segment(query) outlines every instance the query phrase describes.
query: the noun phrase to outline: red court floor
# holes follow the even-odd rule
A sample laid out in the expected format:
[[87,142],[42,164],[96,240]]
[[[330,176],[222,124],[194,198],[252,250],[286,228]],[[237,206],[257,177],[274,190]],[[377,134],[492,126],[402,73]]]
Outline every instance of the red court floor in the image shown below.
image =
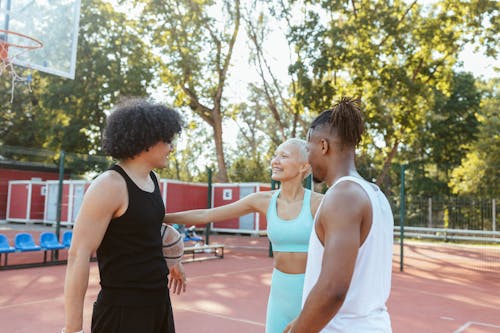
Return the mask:
[[[500,333],[500,279],[496,273],[467,270],[441,264],[424,253],[433,249],[423,251],[409,247],[405,265],[405,273],[399,273],[399,257],[395,255],[392,293],[388,305],[392,320],[394,332],[411,333]],[[272,268],[272,258],[268,258],[267,237],[213,235],[210,241],[226,244],[225,259],[186,263],[185,267],[188,277],[188,290],[185,294],[172,296],[177,332],[184,333],[198,332],[207,333],[233,332],[242,333],[264,332],[265,312]],[[63,285],[65,265],[0,271],[0,333],[59,332],[63,323]],[[99,290],[97,266],[92,262],[89,286],[85,301],[84,328],[89,333],[92,304]],[[16,259],[9,257],[9,263]],[[395,254],[399,249],[395,245]]]

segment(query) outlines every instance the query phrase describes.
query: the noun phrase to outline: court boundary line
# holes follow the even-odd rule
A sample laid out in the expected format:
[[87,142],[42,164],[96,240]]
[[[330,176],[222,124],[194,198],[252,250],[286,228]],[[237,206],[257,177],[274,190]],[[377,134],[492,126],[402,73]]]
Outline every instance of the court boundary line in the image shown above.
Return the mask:
[[52,302],[56,300],[64,300],[64,297],[61,296],[61,297],[50,298],[36,301],[32,301],[28,302],[11,304],[7,305],[0,305],[0,310],[11,308],[34,305],[48,302]]
[[470,326],[475,325],[486,327],[495,328],[500,328],[500,325],[491,324],[487,323],[471,321],[468,321],[463,325],[453,332],[454,333],[462,333],[466,331],[464,330],[470,327]]
[[195,310],[187,308],[183,306],[176,306],[178,307],[174,307],[174,312],[179,310],[184,311],[192,312],[201,314],[205,314],[211,316],[223,319],[234,321],[250,324],[258,326],[265,327],[265,323],[258,322],[246,319],[237,318],[215,313],[199,310]]
[[[439,292],[433,292],[422,290],[417,290],[407,287],[391,287],[391,291],[397,289],[418,293],[441,298],[454,300],[452,297],[438,293]],[[474,289],[472,290],[481,290],[478,288]],[[487,306],[481,305],[481,307],[489,307]]]

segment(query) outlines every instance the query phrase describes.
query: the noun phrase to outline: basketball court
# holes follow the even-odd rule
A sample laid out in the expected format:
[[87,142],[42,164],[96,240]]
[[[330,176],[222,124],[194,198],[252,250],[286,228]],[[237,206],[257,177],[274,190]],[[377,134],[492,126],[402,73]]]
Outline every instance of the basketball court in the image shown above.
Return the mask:
[[[416,243],[405,246],[405,271],[399,272],[399,256],[394,256],[392,290],[388,305],[395,333],[500,333],[500,264],[499,250],[495,249],[485,255],[492,258],[492,269],[476,269],[482,262],[477,249],[455,249],[443,246]],[[269,256],[267,238],[235,235],[212,235],[211,242],[225,244],[225,255],[223,259],[186,263],[185,268],[188,278],[188,289],[185,294],[172,296],[177,332],[184,333],[198,332],[207,333],[235,332],[240,333],[264,332],[267,298],[272,274],[272,260]],[[13,99],[16,84],[30,84],[33,70],[71,79],[75,78],[80,7],[80,0],[0,0],[0,77],[11,81]],[[11,333],[37,332],[42,333],[59,332],[64,322],[64,308],[63,287],[66,265],[0,271],[0,331]],[[92,262],[89,286],[85,299],[84,330],[89,333],[93,302],[99,290],[97,263]],[[40,262],[40,253],[17,253],[9,256],[9,263]],[[12,239],[17,230],[1,230]],[[67,254],[64,249],[60,254],[63,260]],[[398,253],[400,245],[395,245],[394,253]]]
[[[500,251],[494,248],[489,255],[493,259],[486,269],[478,269],[481,261],[474,248],[457,251],[452,248],[424,243],[411,243],[405,246],[405,272],[399,272],[399,245],[395,244],[394,250],[392,291],[388,304],[394,333],[500,333],[500,318],[497,313],[500,306],[500,280],[497,275],[500,270]],[[211,242],[225,244],[225,257],[221,259],[184,263],[188,279],[188,289],[185,294],[172,296],[177,331],[181,333],[201,332],[208,333],[234,332],[243,333],[264,332],[267,298],[272,274],[272,259],[268,255],[268,241],[266,237],[254,237],[234,235],[211,235]],[[2,332],[25,333],[36,331],[41,333],[59,332],[64,320],[63,287],[65,265],[0,271],[0,320]],[[89,333],[92,305],[99,290],[97,265],[94,261],[91,265],[89,288],[85,297],[84,328]],[[23,261],[40,260],[41,253],[23,253]],[[456,257],[462,257],[466,262],[459,264],[454,261]],[[1,230],[12,237],[17,231]],[[14,264],[18,260],[11,255],[8,262]],[[63,251],[60,258],[65,258],[67,252]]]

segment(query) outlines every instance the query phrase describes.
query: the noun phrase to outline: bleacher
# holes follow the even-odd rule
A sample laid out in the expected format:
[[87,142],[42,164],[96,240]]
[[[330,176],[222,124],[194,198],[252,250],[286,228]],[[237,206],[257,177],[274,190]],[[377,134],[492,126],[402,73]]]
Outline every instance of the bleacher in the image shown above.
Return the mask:
[[[28,232],[20,232],[15,235],[11,244],[7,235],[0,233],[0,269],[9,269],[35,267],[45,265],[65,264],[67,260],[59,258],[59,251],[66,250],[70,247],[71,243],[72,231],[69,230],[64,232],[62,237],[63,243],[59,242],[55,233],[53,232],[43,232],[39,233],[38,244],[35,240],[32,233]],[[9,264],[8,260],[9,254],[12,256],[18,253],[27,253],[43,252],[43,260],[37,260],[37,256],[24,256],[23,260],[18,260],[13,264]],[[50,261],[47,257],[47,253],[50,253]],[[2,262],[2,256],[4,257]]]

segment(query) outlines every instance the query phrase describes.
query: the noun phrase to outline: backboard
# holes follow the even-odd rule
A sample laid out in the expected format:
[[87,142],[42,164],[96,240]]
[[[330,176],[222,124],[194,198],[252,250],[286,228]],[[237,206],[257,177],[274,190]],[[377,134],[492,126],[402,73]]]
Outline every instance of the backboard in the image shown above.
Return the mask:
[[[12,64],[33,69],[67,78],[74,79],[75,75],[77,46],[81,0],[0,0],[0,30],[6,30],[29,36],[41,42],[44,46],[12,57]],[[15,38],[15,34],[4,34],[0,33],[0,38],[4,39]],[[9,58],[11,53],[17,50],[9,49]]]

